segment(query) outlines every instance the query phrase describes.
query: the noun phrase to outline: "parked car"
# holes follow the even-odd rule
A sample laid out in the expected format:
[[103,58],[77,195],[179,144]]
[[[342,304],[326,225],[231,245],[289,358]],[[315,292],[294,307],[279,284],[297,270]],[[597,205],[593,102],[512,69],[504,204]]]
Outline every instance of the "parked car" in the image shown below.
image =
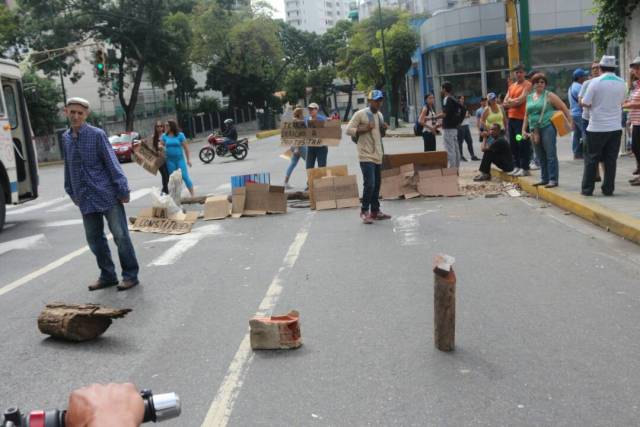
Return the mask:
[[140,138],[138,133],[133,132],[131,133],[124,133],[116,135],[109,137],[109,141],[114,150],[116,156],[121,163],[126,162],[132,162],[133,142],[136,137]]

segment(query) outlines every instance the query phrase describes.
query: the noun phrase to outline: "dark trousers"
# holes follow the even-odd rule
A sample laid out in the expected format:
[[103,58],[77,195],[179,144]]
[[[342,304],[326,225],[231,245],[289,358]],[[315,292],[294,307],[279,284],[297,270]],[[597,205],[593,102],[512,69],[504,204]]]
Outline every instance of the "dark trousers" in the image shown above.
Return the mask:
[[104,232],[104,223],[103,219],[106,218],[110,230],[113,235],[118,251],[119,259],[122,270],[122,276],[124,280],[137,281],[138,277],[139,267],[129,233],[128,224],[124,207],[121,203],[118,203],[106,212],[83,215],[83,220],[87,242],[96,259],[101,272],[99,280],[104,283],[108,283],[117,282],[117,276],[106,236]]
[[424,146],[424,150],[425,152],[432,151],[436,151],[436,138],[434,134],[430,132],[423,132],[422,135]]
[[326,167],[327,163],[328,151],[328,146],[322,146],[318,147],[307,147],[306,168],[309,169],[315,168],[316,158],[317,160],[318,167]]
[[604,163],[604,175],[601,189],[604,195],[611,195],[614,191],[618,152],[620,147],[622,130],[607,132],[586,132],[586,143],[584,151],[584,170],[582,184],[582,193],[586,195],[591,195],[594,190],[598,165],[599,161]]
[[466,141],[469,152],[471,157],[475,157],[473,146],[473,139],[471,134],[469,125],[461,125],[458,129],[458,140],[460,152],[461,157],[463,154],[463,143]]
[[523,169],[524,170],[529,170],[532,152],[532,148],[530,140],[524,138],[517,142],[516,136],[522,134],[523,120],[508,118],[508,126],[510,145],[514,162],[514,167]]
[[169,175],[167,167],[165,162],[159,169],[159,172],[161,176],[162,188],[162,192],[165,194],[169,194],[168,185],[169,179]]
[[509,146],[506,142],[494,142],[490,148],[490,149],[484,152],[479,169],[482,173],[490,175],[491,169],[491,164],[495,164],[497,167],[506,172],[511,172],[514,168],[512,155]]
[[380,210],[379,196],[381,181],[381,165],[370,162],[360,162],[360,166],[362,171],[364,184],[363,186],[362,211],[367,212],[371,210],[372,214]]
[[634,155],[636,159],[637,167],[640,171],[640,125],[633,125],[632,134],[632,143],[631,148]]

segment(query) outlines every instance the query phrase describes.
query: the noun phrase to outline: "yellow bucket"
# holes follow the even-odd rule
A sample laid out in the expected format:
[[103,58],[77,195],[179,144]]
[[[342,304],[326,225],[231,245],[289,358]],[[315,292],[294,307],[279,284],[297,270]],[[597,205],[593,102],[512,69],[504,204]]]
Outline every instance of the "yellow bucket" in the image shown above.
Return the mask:
[[566,135],[572,131],[568,123],[565,118],[564,114],[560,111],[556,111],[551,118],[552,123],[556,129],[559,136],[563,136]]

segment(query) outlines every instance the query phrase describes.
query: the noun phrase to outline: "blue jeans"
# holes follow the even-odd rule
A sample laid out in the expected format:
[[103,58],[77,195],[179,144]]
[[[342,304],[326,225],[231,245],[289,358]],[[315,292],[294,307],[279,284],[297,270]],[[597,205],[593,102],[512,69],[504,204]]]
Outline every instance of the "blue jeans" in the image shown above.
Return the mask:
[[101,272],[99,280],[104,283],[110,283],[117,282],[118,280],[107,239],[104,232],[104,226],[103,217],[106,218],[108,225],[118,249],[118,253],[121,267],[123,279],[137,282],[138,278],[139,267],[131,240],[129,234],[127,218],[124,207],[121,203],[118,203],[106,212],[83,215],[83,220],[87,242],[91,250],[96,257]]
[[583,144],[582,140],[584,135],[584,129],[582,125],[583,120],[581,116],[573,116],[572,118],[574,123],[573,132],[572,149],[574,156],[582,157],[583,153]]
[[541,175],[541,181],[547,183],[551,181],[558,182],[559,174],[556,139],[557,135],[555,127],[551,124],[543,128],[539,129],[540,135],[540,144],[534,144],[534,148],[540,161]]
[[381,165],[370,162],[360,162],[360,166],[362,171],[364,184],[363,186],[362,209],[363,212],[369,212],[370,209],[373,214],[380,211],[379,195],[381,182]]
[[307,147],[306,168],[309,169],[315,168],[316,159],[317,159],[318,167],[326,167],[327,164],[328,148],[327,146],[322,146],[318,147]]
[[302,146],[304,147],[299,147],[299,151],[296,155],[295,151],[292,155],[289,166],[288,167],[286,173],[286,177],[289,178],[293,172],[298,163],[300,159],[301,158],[306,159],[306,147]]

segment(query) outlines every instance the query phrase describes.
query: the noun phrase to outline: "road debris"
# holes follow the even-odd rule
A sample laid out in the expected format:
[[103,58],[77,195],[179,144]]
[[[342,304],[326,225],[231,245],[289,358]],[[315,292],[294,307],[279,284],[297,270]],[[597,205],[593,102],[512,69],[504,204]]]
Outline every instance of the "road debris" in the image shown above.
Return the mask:
[[104,333],[112,323],[112,319],[122,318],[127,314],[133,310],[129,309],[117,309],[103,306],[96,304],[87,304],[79,305],[60,303],[52,303],[46,305],[38,318],[38,327],[41,333],[69,341],[79,342],[91,340],[96,338]]
[[256,316],[249,320],[250,330],[250,342],[252,350],[263,350],[294,349],[300,347],[302,343],[299,320],[299,313],[293,309],[287,315],[279,316],[262,317]]

